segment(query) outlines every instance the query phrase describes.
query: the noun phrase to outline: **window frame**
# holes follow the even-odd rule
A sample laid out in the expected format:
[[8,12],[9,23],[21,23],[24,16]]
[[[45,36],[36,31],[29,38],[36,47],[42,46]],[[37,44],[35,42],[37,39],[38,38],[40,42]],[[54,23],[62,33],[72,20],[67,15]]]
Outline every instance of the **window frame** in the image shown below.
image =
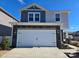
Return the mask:
[[33,14],[32,13],[28,13],[28,19],[29,22],[33,22],[34,21],[30,21],[29,18],[30,17],[29,14]]
[[[61,21],[61,15],[60,13],[55,13],[55,21],[57,22],[60,22]],[[56,17],[56,14],[59,14],[59,17]],[[56,19],[57,18],[59,18],[60,20],[58,21]]]
[[[41,17],[40,12],[28,12],[28,22],[40,22]],[[29,16],[30,18],[29,14],[33,14],[33,21],[29,21]],[[39,14],[39,21],[35,21],[35,15],[38,14]]]

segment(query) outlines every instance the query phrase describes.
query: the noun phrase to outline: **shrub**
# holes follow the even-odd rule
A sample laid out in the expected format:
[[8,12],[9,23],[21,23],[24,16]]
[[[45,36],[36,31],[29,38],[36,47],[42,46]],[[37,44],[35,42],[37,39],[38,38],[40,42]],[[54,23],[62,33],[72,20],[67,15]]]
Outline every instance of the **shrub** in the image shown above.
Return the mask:
[[70,43],[70,39],[67,38],[65,43],[69,44]]
[[72,49],[72,48],[65,44],[62,44],[62,49]]
[[9,49],[10,45],[10,42],[8,38],[4,37],[3,38],[1,45],[1,48],[4,50]]

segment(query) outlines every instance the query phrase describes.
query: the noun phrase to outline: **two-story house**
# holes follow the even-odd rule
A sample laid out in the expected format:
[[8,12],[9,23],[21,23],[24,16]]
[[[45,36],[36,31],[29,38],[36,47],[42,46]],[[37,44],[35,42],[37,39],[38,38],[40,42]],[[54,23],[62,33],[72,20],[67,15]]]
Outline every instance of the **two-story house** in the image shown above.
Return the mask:
[[40,6],[36,4],[32,4],[26,7],[21,10],[21,18],[20,22],[14,23],[13,24],[13,33],[12,46],[15,47],[59,47],[60,49],[62,41],[63,37],[63,30],[68,28],[68,11],[64,10],[47,10]]

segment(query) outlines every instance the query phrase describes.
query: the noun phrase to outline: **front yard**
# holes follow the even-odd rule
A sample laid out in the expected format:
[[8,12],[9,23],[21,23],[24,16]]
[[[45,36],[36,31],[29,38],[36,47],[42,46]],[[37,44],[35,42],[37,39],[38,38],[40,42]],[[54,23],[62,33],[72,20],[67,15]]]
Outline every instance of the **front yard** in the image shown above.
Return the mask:
[[79,41],[71,40],[70,43],[71,45],[75,45],[73,46],[79,47]]
[[4,55],[5,54],[11,50],[0,50],[0,57]]
[[[77,43],[79,43],[79,42],[75,41],[71,41],[71,44],[63,44],[66,45],[72,48],[73,49],[59,49],[70,58],[79,58],[79,47]],[[65,45],[65,47],[66,47],[66,46]]]

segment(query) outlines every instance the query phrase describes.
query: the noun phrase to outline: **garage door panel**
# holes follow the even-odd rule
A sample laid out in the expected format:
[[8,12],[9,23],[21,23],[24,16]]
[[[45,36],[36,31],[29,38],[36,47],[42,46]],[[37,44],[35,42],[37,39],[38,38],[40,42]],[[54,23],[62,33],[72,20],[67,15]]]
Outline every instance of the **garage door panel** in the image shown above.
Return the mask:
[[[32,41],[33,41],[33,36],[29,33],[23,30],[20,30],[18,31],[18,35],[17,35],[17,46],[32,46],[33,44],[32,44]],[[30,36],[32,36],[30,37]],[[25,44],[27,44],[25,45]],[[20,34],[19,34],[20,33]],[[27,33],[27,34],[26,33]],[[27,35],[28,34],[28,35]]]
[[18,29],[17,36],[17,47],[20,46],[56,46],[56,30],[35,30],[33,29],[34,30],[30,29],[32,30],[28,29],[30,30],[25,29],[27,30]]
[[[38,42],[39,44],[37,45],[42,46],[52,46],[56,43],[52,43],[57,41],[54,39],[56,39],[56,35],[54,35],[55,33],[52,34],[52,29],[51,31],[50,30],[46,31],[42,32],[43,31],[39,32],[38,38]],[[42,33],[44,34],[41,34]],[[54,36],[54,37],[53,38],[53,36]],[[45,44],[44,45],[44,43],[45,43]]]

